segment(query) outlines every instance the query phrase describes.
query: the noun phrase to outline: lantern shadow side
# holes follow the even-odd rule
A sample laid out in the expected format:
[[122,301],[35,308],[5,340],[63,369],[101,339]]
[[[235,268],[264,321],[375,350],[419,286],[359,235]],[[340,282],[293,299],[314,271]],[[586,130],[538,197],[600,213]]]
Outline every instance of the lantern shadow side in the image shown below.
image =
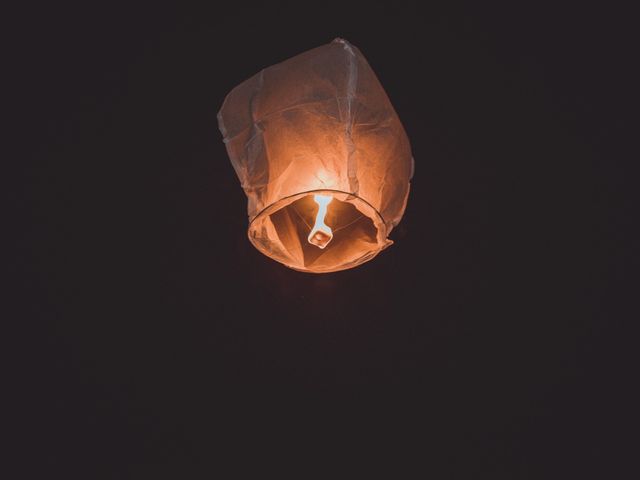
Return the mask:
[[[309,273],[328,273],[352,268],[372,259],[381,251],[393,243],[387,239],[387,227],[380,213],[366,201],[355,195],[340,191],[323,189],[304,192],[281,199],[263,210],[250,222],[248,229],[249,240],[260,252],[292,269]],[[307,237],[312,228],[318,207],[313,200],[314,194],[327,195],[332,197],[326,220],[328,225],[333,229],[334,238],[323,250],[309,243]]]

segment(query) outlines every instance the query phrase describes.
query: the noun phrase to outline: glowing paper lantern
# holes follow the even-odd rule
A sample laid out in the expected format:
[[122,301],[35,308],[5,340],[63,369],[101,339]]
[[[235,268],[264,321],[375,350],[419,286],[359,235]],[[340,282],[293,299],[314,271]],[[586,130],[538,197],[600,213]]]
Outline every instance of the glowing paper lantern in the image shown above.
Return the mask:
[[370,259],[392,243],[387,237],[404,213],[413,171],[413,161],[407,136],[387,96],[368,63],[358,49],[341,38],[331,43],[298,55],[284,62],[267,68],[239,85],[229,93],[218,115],[219,125],[232,163],[248,198],[249,239],[262,253],[296,270],[320,273],[352,268]]

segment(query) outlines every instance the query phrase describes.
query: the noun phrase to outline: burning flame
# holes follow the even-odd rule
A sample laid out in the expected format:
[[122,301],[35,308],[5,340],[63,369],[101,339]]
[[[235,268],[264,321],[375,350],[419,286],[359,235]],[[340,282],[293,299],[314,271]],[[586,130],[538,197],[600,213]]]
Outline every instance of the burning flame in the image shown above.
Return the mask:
[[325,248],[333,238],[333,233],[331,228],[324,223],[328,205],[334,197],[327,195],[314,194],[314,201],[318,204],[319,208],[316,216],[315,223],[308,237],[308,242],[313,245],[321,249]]

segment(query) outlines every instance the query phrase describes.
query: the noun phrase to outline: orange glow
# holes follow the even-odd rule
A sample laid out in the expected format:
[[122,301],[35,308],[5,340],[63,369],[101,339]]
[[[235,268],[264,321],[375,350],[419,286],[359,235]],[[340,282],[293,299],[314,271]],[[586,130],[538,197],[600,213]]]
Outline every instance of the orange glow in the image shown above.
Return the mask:
[[333,232],[331,228],[325,224],[325,218],[327,211],[327,207],[334,197],[327,195],[314,194],[314,201],[318,204],[319,208],[315,219],[315,223],[308,237],[308,242],[313,245],[321,249],[323,249],[329,244],[333,237]]
[[330,43],[308,51],[263,70],[235,87],[226,97],[218,115],[219,126],[232,164],[248,199],[248,238],[260,252],[292,269],[313,273],[328,273],[352,268],[370,260],[393,243],[389,235],[402,218],[407,201],[414,164],[407,135],[384,90],[361,52],[346,40],[337,39]]

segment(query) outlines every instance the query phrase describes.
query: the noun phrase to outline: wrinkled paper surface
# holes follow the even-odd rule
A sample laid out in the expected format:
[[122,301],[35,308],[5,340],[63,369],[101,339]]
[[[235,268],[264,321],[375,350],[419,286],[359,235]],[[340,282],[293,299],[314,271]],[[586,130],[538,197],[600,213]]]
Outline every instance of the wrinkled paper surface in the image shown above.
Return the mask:
[[[237,86],[228,94],[218,115],[218,121],[230,159],[248,198],[249,236],[254,245],[267,255],[293,268],[308,271],[333,271],[351,267],[368,260],[391,243],[386,237],[403,216],[413,170],[413,161],[407,136],[386,94],[368,63],[358,49],[341,38],[267,68]],[[344,240],[341,247],[329,245],[320,255],[302,241],[294,242],[291,237],[300,236],[291,222],[275,222],[272,214],[290,204],[293,196],[317,190],[344,192],[342,200],[353,204],[373,230],[363,240],[362,233],[345,228],[342,235],[352,234],[351,241]]]

